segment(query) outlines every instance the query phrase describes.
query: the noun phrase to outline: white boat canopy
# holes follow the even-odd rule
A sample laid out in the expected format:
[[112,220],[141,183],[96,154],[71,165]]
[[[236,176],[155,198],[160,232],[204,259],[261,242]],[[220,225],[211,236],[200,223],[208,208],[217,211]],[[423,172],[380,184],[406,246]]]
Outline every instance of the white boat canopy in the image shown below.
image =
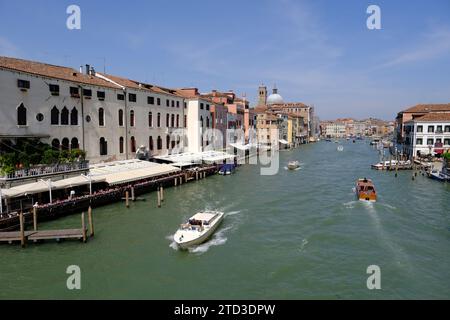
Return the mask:
[[289,142],[283,139],[280,139],[279,142],[283,144],[289,144]]
[[161,156],[156,156],[155,159],[161,160],[168,161],[178,165],[182,164],[184,166],[191,164],[200,164],[203,162],[216,162],[234,158],[235,156],[220,151],[216,151],[210,150],[212,151],[207,151],[195,153],[184,153],[176,154]]

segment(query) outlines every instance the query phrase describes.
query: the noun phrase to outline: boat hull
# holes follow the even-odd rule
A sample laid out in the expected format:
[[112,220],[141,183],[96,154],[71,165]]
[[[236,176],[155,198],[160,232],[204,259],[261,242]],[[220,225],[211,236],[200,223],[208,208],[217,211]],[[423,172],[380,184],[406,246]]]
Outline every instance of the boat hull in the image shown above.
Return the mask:
[[366,180],[364,181],[361,179],[357,181],[355,190],[357,198],[359,201],[372,202],[376,202],[377,200],[377,194],[371,180]]
[[224,214],[222,214],[213,224],[213,225],[203,232],[197,237],[193,239],[186,241],[180,241],[180,233],[177,232],[174,236],[174,240],[178,247],[182,249],[187,249],[194,246],[199,245],[203,243],[209,239],[212,236],[223,220]]

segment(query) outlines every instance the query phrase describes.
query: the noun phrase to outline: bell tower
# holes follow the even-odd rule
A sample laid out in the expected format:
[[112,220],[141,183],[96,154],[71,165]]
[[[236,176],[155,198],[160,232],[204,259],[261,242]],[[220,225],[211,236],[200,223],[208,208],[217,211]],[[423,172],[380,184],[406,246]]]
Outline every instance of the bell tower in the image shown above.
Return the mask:
[[258,95],[259,99],[258,100],[258,105],[266,105],[267,101],[267,87],[262,84],[259,87],[258,92],[259,90]]

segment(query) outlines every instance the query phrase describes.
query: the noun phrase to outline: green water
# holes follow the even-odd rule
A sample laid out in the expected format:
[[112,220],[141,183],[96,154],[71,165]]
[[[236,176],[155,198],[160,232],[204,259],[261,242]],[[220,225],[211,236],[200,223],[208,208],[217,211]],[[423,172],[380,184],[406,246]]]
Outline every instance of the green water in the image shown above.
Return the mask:
[[[144,195],[147,201],[132,203],[130,210],[120,203],[94,210],[96,236],[86,244],[69,241],[59,244],[52,242],[20,248],[16,245],[0,245],[0,298],[58,298],[210,299],[360,299],[379,299],[450,298],[450,184],[442,184],[421,176],[412,182],[411,172],[400,172],[397,179],[392,173],[370,170],[370,164],[378,160],[378,154],[365,141],[351,142],[343,142],[344,152],[336,151],[337,144],[324,142],[302,146],[298,149],[279,153],[281,165],[277,176],[261,176],[257,165],[241,166],[234,176],[217,176],[165,190],[166,201],[161,209],[156,208],[156,193]],[[170,239],[178,225],[195,212],[204,209],[216,209],[226,212],[226,218],[211,240],[189,252],[175,250]],[[357,203],[352,188],[357,177],[372,177],[378,190],[380,200],[374,204]],[[81,290],[68,290],[66,286],[66,267],[77,264],[81,269]],[[367,290],[368,265],[378,265],[381,270],[381,290]],[[79,227],[80,215],[76,215],[40,225],[41,228]],[[288,171],[283,168],[290,159],[297,159],[303,164],[300,171]]]

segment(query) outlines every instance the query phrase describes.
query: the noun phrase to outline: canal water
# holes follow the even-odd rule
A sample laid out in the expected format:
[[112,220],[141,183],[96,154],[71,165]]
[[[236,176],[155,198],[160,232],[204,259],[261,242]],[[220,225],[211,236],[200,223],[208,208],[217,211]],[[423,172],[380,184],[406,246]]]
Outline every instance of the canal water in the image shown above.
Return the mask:
[[[365,141],[342,141],[343,151],[339,152],[335,143],[323,141],[280,153],[280,171],[274,176],[261,176],[258,165],[242,165],[233,176],[217,176],[165,190],[165,201],[161,209],[157,208],[156,193],[144,195],[145,201],[134,202],[128,210],[121,202],[94,210],[96,235],[86,245],[76,242],[30,244],[25,250],[16,245],[0,245],[0,298],[105,299],[131,298],[138,299],[383,299],[450,298],[450,185],[433,181],[420,175],[413,181],[411,171],[401,171],[396,179],[393,172],[380,172],[369,169],[371,164],[380,160],[377,152]],[[171,239],[178,226],[194,213],[205,209],[223,210],[226,214],[224,221],[210,241],[188,252],[177,250]],[[380,195],[377,203],[369,204],[356,201],[352,189],[358,177],[371,177]],[[66,268],[75,264],[81,268],[81,290],[68,290]],[[56,221],[40,224],[41,228],[80,227],[80,215],[74,215]],[[371,265],[379,266],[381,273],[381,290],[367,289],[367,268]],[[289,171],[284,168],[289,160],[300,160],[301,170]]]

